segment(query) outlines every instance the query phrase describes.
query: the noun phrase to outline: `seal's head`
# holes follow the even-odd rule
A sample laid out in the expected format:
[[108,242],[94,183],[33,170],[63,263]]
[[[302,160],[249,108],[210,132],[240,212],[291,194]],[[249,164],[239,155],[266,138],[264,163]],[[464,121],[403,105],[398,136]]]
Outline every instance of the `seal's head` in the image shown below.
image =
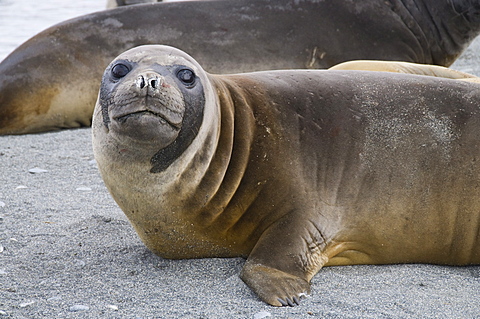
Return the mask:
[[167,168],[191,143],[197,134],[202,123],[205,104],[204,82],[208,81],[205,73],[195,60],[182,51],[168,46],[150,45],[137,47],[125,52],[112,61],[104,73],[97,103],[97,112],[101,112],[101,116],[104,128],[117,143],[128,149],[151,153],[152,172],[158,172]]

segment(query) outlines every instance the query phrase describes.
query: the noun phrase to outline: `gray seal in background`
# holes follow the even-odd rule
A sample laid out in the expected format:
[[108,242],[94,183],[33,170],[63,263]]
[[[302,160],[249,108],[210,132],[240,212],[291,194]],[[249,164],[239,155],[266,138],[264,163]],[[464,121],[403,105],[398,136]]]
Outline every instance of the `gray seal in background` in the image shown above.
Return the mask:
[[90,125],[102,73],[111,60],[126,50],[142,44],[165,44],[177,47],[195,56],[207,71],[215,73],[230,73],[273,69],[326,68],[345,61],[364,59],[404,61],[449,66],[479,32],[480,24],[480,5],[479,1],[455,0],[397,0],[337,1],[249,0],[223,1],[219,0],[158,3],[149,5],[127,6],[86,15],[51,27],[24,43],[0,63],[0,134],[23,134]]

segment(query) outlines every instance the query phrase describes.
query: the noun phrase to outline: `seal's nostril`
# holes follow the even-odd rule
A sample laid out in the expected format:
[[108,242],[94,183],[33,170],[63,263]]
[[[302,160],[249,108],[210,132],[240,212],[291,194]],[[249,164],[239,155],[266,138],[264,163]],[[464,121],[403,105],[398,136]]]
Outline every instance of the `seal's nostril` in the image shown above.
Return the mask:
[[136,83],[139,88],[142,89],[145,87],[145,81],[143,76],[139,76],[137,79]]
[[153,88],[157,88],[158,84],[158,80],[156,77],[155,79],[151,79],[150,82],[150,86]]
[[160,77],[156,75],[150,74],[146,73],[148,74],[140,75],[138,76],[135,82],[138,88],[140,89],[144,89],[145,87],[153,89],[158,89],[163,83],[163,79]]

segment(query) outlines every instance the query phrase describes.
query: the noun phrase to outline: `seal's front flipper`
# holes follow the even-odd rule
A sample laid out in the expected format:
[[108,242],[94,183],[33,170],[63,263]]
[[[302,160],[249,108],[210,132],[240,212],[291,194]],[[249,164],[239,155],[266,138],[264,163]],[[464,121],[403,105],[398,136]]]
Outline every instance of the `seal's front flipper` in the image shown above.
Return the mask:
[[300,299],[310,293],[310,286],[309,281],[328,260],[324,252],[326,245],[324,238],[320,233],[318,225],[304,218],[290,214],[269,227],[263,234],[250,254],[241,274],[242,280],[264,301],[273,306],[293,306],[299,303]]
[[255,264],[251,262],[247,261],[244,268],[242,269],[241,278],[258,296],[263,301],[273,306],[294,306],[299,304],[301,298],[309,294],[310,292],[310,284],[304,279],[270,267],[259,264]]

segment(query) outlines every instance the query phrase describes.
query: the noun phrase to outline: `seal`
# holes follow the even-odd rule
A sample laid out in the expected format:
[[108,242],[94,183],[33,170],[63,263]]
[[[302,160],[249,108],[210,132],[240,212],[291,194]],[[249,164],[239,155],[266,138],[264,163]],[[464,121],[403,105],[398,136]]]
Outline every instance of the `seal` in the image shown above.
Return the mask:
[[120,55],[108,66],[104,74],[93,118],[93,149],[101,175],[110,193],[129,219],[141,239],[150,250],[165,258],[248,257],[240,277],[264,301],[275,306],[295,305],[310,292],[309,281],[323,266],[364,264],[419,263],[463,265],[480,263],[480,135],[480,84],[428,76],[366,71],[322,70],[269,71],[229,75],[213,75],[206,72],[192,57],[175,48],[157,45],[134,48]]
[[420,75],[460,80],[475,83],[480,83],[480,77],[467,73],[455,70],[440,66],[432,65],[428,65],[413,63],[393,61],[383,61],[361,60],[354,61],[350,61],[338,64],[328,69],[331,70],[354,70],[371,71],[388,72]]
[[[342,62],[361,59],[404,61],[448,66],[461,53],[480,30],[480,3],[469,0],[388,0],[367,0],[352,5],[351,0],[324,1],[305,1],[277,0],[273,6],[271,1],[236,0],[232,1],[195,1],[126,6],[87,15],[53,26],[24,43],[0,64],[0,134],[14,134],[31,133],[90,125],[102,73],[110,61],[125,50],[141,44],[163,44],[175,46],[194,55],[206,70],[213,73],[229,73],[276,69],[309,68],[327,68]],[[188,19],[179,18],[187,13]]]
[[361,60],[351,61],[338,64],[328,69],[331,70],[354,70],[373,71],[388,72],[421,75],[470,81],[479,79],[474,75],[440,66],[432,65],[428,65],[413,63],[393,61],[383,61]]

